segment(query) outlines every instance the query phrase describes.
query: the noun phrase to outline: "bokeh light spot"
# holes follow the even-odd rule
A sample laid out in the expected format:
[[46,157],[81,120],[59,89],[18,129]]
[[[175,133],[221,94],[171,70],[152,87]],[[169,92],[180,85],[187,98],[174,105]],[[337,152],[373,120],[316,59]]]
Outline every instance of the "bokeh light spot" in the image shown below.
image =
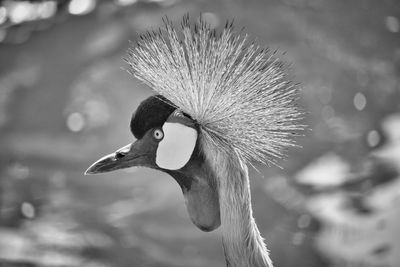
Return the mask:
[[38,6],[38,10],[37,10],[39,17],[43,19],[47,19],[52,17],[56,14],[57,10],[57,5],[55,1],[47,1],[49,2],[44,2]]
[[96,5],[96,1],[94,0],[72,0],[69,4],[68,9],[69,13],[75,15],[84,15],[89,13],[94,10],[94,9]]
[[[314,186],[314,188],[321,187],[319,188],[327,187],[338,186],[344,183],[348,179],[348,175],[350,167],[348,163],[343,159],[339,156],[333,153],[329,153],[324,155],[317,159],[316,159],[299,172],[296,176],[296,181],[301,184]],[[326,171],[329,170],[329,172]]]
[[208,12],[201,14],[201,19],[202,19],[210,25],[211,29],[214,29],[218,27],[220,23],[220,21],[217,15],[213,13],[209,12]]
[[387,26],[388,31],[395,33],[399,32],[400,27],[399,22],[399,20],[395,17],[391,16],[387,16],[385,20],[386,28]]
[[299,246],[300,245],[304,242],[305,236],[305,234],[301,232],[296,232],[293,236],[292,241],[293,245]]
[[359,92],[357,93],[356,93],[353,99],[353,103],[356,109],[360,111],[364,109],[367,103],[367,100],[364,94]]
[[117,5],[124,6],[126,6],[134,4],[138,1],[136,0],[117,0],[115,1]]
[[321,113],[324,120],[327,120],[334,117],[335,115],[335,111],[332,106],[328,105],[327,105],[323,107]]
[[306,214],[303,214],[298,218],[297,225],[300,228],[306,228],[310,225],[311,219],[310,215]]
[[379,134],[376,130],[372,130],[368,133],[367,138],[367,142],[370,147],[374,147],[378,145],[380,141],[380,139],[381,139]]
[[15,178],[20,179],[25,179],[29,176],[30,172],[29,168],[26,166],[19,163],[17,163],[10,167],[9,171],[9,175]]
[[7,11],[5,7],[0,7],[0,24],[4,23],[7,19]]
[[76,112],[74,112],[69,115],[67,119],[67,125],[68,129],[74,132],[78,132],[82,130],[83,129],[85,125],[85,121],[83,117],[80,113]]
[[21,206],[21,211],[23,215],[27,218],[31,219],[35,217],[35,209],[33,205],[31,203],[27,202],[23,202]]
[[9,15],[10,19],[13,23],[18,24],[28,20],[31,20],[32,13],[32,9],[30,4],[27,2],[18,2],[20,3],[16,3],[10,7],[9,11]]

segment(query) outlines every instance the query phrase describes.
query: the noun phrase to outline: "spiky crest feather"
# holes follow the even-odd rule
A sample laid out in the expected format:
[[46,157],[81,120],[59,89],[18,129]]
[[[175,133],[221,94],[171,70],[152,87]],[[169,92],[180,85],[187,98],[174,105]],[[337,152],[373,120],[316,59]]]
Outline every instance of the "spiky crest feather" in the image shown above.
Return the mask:
[[302,116],[295,104],[298,88],[288,80],[284,66],[275,55],[276,53],[248,41],[247,35],[234,33],[232,23],[228,23],[219,35],[202,20],[192,26],[189,21],[189,16],[185,16],[181,24],[181,32],[177,32],[170,21],[164,18],[164,28],[141,35],[137,44],[129,49],[126,60],[129,65],[128,71],[162,95],[183,111],[191,116],[200,126],[202,138],[212,142],[221,149],[229,151],[238,151],[244,159],[267,163],[274,163],[283,156],[283,148],[294,145],[292,134],[303,127],[296,123]]

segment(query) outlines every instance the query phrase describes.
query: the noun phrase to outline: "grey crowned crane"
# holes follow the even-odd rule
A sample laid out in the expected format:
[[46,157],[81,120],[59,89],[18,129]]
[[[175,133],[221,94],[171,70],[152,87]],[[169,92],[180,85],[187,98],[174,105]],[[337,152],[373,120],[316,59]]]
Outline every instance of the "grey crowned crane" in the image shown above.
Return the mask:
[[97,174],[135,166],[147,167],[165,172],[174,178],[182,189],[189,215],[194,224],[203,231],[211,231],[222,225],[222,239],[227,265],[232,267],[259,266],[273,267],[266,245],[253,218],[247,165],[251,162],[274,163],[280,159],[284,148],[295,145],[291,135],[304,127],[297,123],[303,116],[296,106],[297,88],[287,77],[284,66],[274,54],[248,41],[247,36],[234,33],[232,23],[228,23],[220,34],[213,30],[203,21],[190,25],[189,16],[184,16],[179,32],[168,19],[164,20],[165,27],[142,35],[136,45],[130,48],[126,60],[131,74],[151,87],[157,94],[143,101],[132,116],[130,127],[136,141],[97,161],[87,169],[86,174]]

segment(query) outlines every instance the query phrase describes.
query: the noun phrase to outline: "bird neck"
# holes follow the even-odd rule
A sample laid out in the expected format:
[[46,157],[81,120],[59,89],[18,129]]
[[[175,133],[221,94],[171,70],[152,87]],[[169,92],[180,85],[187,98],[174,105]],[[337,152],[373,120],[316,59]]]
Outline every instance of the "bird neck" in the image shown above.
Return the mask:
[[272,262],[269,256],[269,253],[259,231],[252,214],[251,198],[247,166],[241,159],[239,155],[234,154],[233,156],[220,152],[215,151],[208,158],[215,172],[219,188],[219,198],[221,218],[223,244],[227,265],[230,267],[273,267]]

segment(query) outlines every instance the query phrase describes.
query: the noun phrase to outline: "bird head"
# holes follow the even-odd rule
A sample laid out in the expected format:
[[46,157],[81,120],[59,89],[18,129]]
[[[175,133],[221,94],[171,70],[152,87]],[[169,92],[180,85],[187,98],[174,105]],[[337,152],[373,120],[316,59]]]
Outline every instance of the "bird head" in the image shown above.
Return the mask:
[[[128,65],[128,72],[153,89],[158,95],[148,98],[139,105],[131,120],[131,130],[137,141],[122,148],[98,160],[87,170],[87,174],[102,173],[119,169],[137,166],[153,168],[167,173],[175,179],[182,188],[188,212],[194,224],[204,231],[212,231],[220,225],[220,213],[219,192],[224,193],[224,189],[220,185],[222,165],[220,161],[226,162],[236,155],[246,163],[252,161],[262,163],[274,163],[284,156],[284,149],[296,145],[292,137],[304,127],[296,123],[302,118],[302,113],[296,106],[298,87],[288,79],[285,66],[277,57],[275,53],[248,40],[246,35],[234,33],[232,23],[227,23],[221,33],[217,34],[205,21],[201,20],[192,27],[188,16],[184,16],[180,28],[176,28],[166,17],[163,28],[140,35],[136,44],[129,49],[125,59]],[[215,156],[221,154],[230,156],[224,157]]]
[[216,229],[220,224],[219,198],[215,179],[201,151],[198,140],[199,134],[199,128],[195,121],[178,109],[164,97],[157,95],[148,98],[141,103],[132,117],[130,125],[131,131],[137,140],[133,143],[127,145],[110,154],[103,157],[89,167],[85,174],[98,174],[131,167],[146,167],[165,172],[174,178],[181,187],[189,215],[195,225],[204,231],[210,231]]

